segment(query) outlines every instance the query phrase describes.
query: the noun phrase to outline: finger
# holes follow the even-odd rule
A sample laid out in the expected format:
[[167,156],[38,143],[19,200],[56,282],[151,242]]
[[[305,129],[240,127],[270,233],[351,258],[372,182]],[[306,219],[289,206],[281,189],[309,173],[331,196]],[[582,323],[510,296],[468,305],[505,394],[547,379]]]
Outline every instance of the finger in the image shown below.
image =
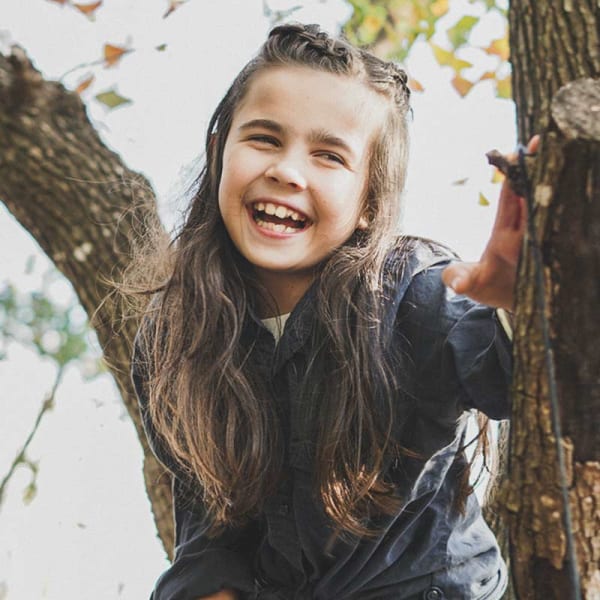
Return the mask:
[[442,273],[442,280],[446,286],[451,288],[458,294],[464,294],[473,288],[476,280],[477,271],[478,267],[478,263],[472,263],[456,262],[446,267]]
[[530,140],[527,146],[527,151],[532,154],[536,153],[538,149],[540,141],[540,135],[536,134]]

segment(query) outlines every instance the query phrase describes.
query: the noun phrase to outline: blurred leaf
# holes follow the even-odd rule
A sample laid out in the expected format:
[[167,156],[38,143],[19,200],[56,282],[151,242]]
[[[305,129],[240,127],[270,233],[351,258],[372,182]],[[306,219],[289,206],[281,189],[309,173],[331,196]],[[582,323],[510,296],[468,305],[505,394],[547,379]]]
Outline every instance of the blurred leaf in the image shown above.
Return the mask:
[[472,29],[479,21],[479,17],[478,17],[468,15],[463,17],[452,27],[447,30],[447,36],[454,49],[466,44],[470,33]]
[[131,100],[120,95],[113,89],[96,95],[95,98],[110,109],[113,109],[124,104],[131,103]]
[[493,71],[486,71],[480,76],[479,81],[489,80],[491,79],[495,80],[496,78],[496,73]]
[[162,52],[166,50],[167,48],[167,44],[165,43],[163,43],[155,47],[156,50]]
[[66,4],[67,0],[49,0],[51,1],[62,5]]
[[471,89],[473,87],[474,83],[464,78],[459,75],[457,75],[452,79],[451,83],[460,96],[462,97],[466,96]]
[[94,13],[102,4],[102,0],[97,0],[99,1],[89,4],[78,4],[76,3],[72,5],[85,15],[90,18],[94,17]]
[[28,256],[26,263],[24,272],[28,275],[32,273],[33,272],[35,267],[36,257],[33,253],[32,255]]
[[412,91],[419,92],[423,92],[424,88],[422,84],[417,80],[413,78],[409,78],[407,84],[408,82],[408,86]]
[[441,17],[448,12],[449,8],[449,0],[435,0],[430,6],[430,10],[433,16],[437,18]]
[[186,0],[169,0],[169,4],[167,10],[163,16],[163,18],[167,18],[169,16],[182,5],[184,4]]
[[490,204],[489,200],[486,198],[484,194],[480,192],[479,195],[479,197],[478,204],[482,206],[489,206]]
[[462,69],[471,67],[472,63],[458,58],[455,53],[444,49],[432,43],[430,44],[437,62],[442,66],[449,66],[458,74]]
[[511,77],[510,75],[501,80],[497,80],[497,96],[500,98],[508,99],[512,98],[512,92]]
[[27,505],[31,503],[35,497],[37,493],[37,488],[35,480],[28,484],[23,493],[23,502]]
[[75,91],[79,95],[84,91],[91,85],[94,80],[94,74],[90,75],[79,83]]
[[505,180],[505,176],[499,169],[495,168],[494,167],[491,182],[497,184],[497,183],[501,183]]
[[456,179],[453,183],[452,181],[452,185],[456,186],[460,186],[465,185],[469,178],[467,177],[457,180]]
[[109,44],[105,44],[103,49],[105,65],[109,67],[113,66],[118,63],[121,58],[132,50],[126,48]]
[[495,55],[499,57],[504,61],[508,60],[509,56],[509,50],[508,33],[504,37],[492,41],[488,47],[483,50],[490,55]]

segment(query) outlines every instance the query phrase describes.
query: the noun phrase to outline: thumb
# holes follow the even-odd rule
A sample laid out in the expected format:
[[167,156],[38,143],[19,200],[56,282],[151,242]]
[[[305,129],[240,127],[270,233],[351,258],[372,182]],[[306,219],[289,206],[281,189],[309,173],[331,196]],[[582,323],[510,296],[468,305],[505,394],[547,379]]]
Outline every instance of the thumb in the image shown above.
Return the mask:
[[452,289],[458,294],[463,294],[469,290],[474,285],[477,263],[472,263],[456,262],[446,267],[442,273],[442,280],[444,284]]

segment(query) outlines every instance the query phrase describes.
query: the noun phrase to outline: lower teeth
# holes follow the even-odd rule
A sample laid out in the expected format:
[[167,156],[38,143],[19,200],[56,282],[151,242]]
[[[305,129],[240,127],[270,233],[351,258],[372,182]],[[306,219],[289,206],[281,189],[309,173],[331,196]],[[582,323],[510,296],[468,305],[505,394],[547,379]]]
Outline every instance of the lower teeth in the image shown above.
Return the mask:
[[281,224],[276,224],[271,222],[267,222],[260,219],[255,219],[255,221],[259,227],[265,228],[276,232],[283,233],[293,233],[298,231],[298,229]]

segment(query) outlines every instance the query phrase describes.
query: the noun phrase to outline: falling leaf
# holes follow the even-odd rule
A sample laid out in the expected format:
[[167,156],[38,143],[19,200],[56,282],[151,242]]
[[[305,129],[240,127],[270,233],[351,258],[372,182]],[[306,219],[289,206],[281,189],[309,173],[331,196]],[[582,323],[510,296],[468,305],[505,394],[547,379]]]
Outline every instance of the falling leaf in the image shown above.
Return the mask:
[[79,4],[75,3],[73,6],[85,15],[89,17],[93,17],[95,12],[102,4],[102,0],[97,0],[99,1],[89,4]]
[[83,523],[79,522],[75,524],[77,525],[76,526],[81,529],[85,529],[87,526]]
[[442,66],[450,66],[458,74],[462,69],[467,68],[472,66],[472,63],[458,58],[455,53],[444,49],[435,44],[431,44],[434,55],[438,63]]
[[473,82],[470,81],[464,78],[459,75],[456,75],[451,82],[454,88],[458,93],[462,97],[466,96],[473,86]]
[[510,75],[501,80],[497,80],[496,88],[497,90],[497,95],[499,98],[510,99],[512,96],[512,92],[511,77]]
[[499,169],[494,169],[492,175],[491,182],[495,184],[504,182],[505,176]]
[[131,100],[120,95],[114,90],[110,90],[96,95],[95,98],[110,109],[113,109],[124,104],[133,102]]
[[127,53],[131,51],[126,48],[109,44],[104,44],[104,60],[107,67],[113,66]]
[[167,18],[169,16],[182,5],[185,3],[185,0],[169,0],[169,5],[167,10],[163,16],[163,18]]
[[492,55],[497,55],[504,61],[508,60],[509,56],[509,44],[507,34],[505,37],[497,39],[492,41],[488,47],[484,49],[487,54]]
[[89,87],[94,80],[94,75],[92,74],[80,82],[77,87],[75,91],[79,95]]
[[452,182],[452,185],[456,186],[460,186],[465,185],[469,178],[467,177],[465,178],[459,179]]
[[161,44],[155,47],[156,50],[162,52],[166,50],[167,46],[166,42]]
[[449,0],[436,0],[431,4],[430,9],[431,12],[434,17],[440,17],[447,13],[449,9]]
[[417,80],[413,78],[409,78],[408,81],[408,86],[412,91],[419,92],[423,92],[424,88],[422,84]]
[[486,198],[484,194],[480,192],[479,195],[479,197],[478,204],[482,206],[489,206],[490,204],[489,200]]
[[62,5],[66,4],[67,0],[49,0]]
[[463,17],[452,27],[447,30],[447,35],[450,42],[455,49],[465,44],[472,29],[479,21],[479,17],[478,17],[468,15]]

